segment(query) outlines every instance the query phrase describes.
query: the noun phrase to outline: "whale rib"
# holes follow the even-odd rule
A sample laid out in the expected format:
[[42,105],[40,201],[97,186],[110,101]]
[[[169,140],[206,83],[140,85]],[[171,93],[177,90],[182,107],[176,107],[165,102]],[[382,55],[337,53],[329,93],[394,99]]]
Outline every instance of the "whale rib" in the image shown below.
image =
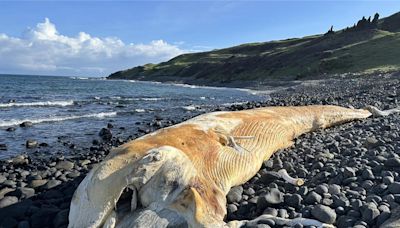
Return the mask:
[[[269,107],[230,112],[216,112],[204,114],[179,124],[159,130],[124,144],[112,151],[104,160],[93,168],[77,188],[71,203],[68,228],[89,227],[165,227],[169,225],[185,227],[237,227],[254,224],[271,216],[263,215],[255,220],[223,222],[226,215],[226,196],[231,187],[245,183],[257,173],[264,161],[269,159],[275,151],[292,146],[294,139],[302,134],[319,129],[333,126],[354,120],[397,113],[399,109],[381,111],[373,106],[363,109],[352,109],[335,106],[318,106],[286,107]],[[320,227],[331,227],[332,225],[309,219],[286,220],[281,218],[272,218],[283,224],[313,224]],[[278,174],[286,181],[299,186],[304,184],[304,180],[289,176],[285,170],[279,170]]]

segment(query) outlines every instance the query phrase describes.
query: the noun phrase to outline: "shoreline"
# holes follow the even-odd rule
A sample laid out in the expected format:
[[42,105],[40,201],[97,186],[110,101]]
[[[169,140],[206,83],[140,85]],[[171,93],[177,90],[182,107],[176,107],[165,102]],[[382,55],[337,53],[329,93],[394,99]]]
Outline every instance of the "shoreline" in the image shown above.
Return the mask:
[[305,78],[300,80],[283,80],[274,78],[270,79],[266,79],[262,81],[258,80],[238,80],[234,81],[218,82],[206,80],[202,80],[194,78],[186,78],[170,76],[156,76],[148,80],[144,79],[143,77],[134,79],[124,78],[123,77],[119,78],[102,77],[101,79],[110,80],[118,80],[129,81],[146,82],[159,84],[160,83],[175,85],[196,86],[201,87],[222,88],[243,89],[247,89],[261,91],[271,87],[287,87],[294,86],[305,83],[309,82],[318,81],[337,80],[360,79],[369,78],[378,76],[383,78],[389,75],[400,75],[400,71],[392,71],[384,72],[376,71],[378,72],[365,73],[367,72],[361,73],[356,72],[354,73],[347,73],[327,74]]
[[[326,206],[318,209],[327,214],[318,220],[335,217],[334,222],[339,228],[357,224],[361,227],[374,227],[386,221],[400,202],[400,169],[390,165],[391,161],[400,166],[400,115],[353,122],[302,136],[296,140],[293,147],[276,153],[270,160],[266,162],[256,176],[241,186],[233,188],[228,195],[228,213],[227,220],[240,219],[251,219],[262,214],[277,214],[285,218],[303,217],[314,218],[318,216],[315,211],[318,205]],[[12,159],[0,161],[0,208],[0,226],[9,227],[23,226],[28,227],[66,227],[68,220],[69,203],[75,189],[91,167],[104,158],[112,147],[120,145],[127,141],[158,129],[178,123],[193,116],[185,116],[183,120],[160,119],[145,123],[132,137],[125,139],[114,137],[108,140],[94,142],[88,151],[78,147],[72,150],[71,154],[65,155],[59,153],[47,157],[42,154],[16,157]],[[389,75],[385,78],[373,76],[366,78],[350,79],[350,81],[330,80],[297,84],[286,89],[273,92],[270,100],[263,102],[251,102],[225,107],[219,107],[211,111],[225,110],[230,111],[267,106],[326,104],[360,107],[370,104],[385,109],[400,105],[400,93],[395,91],[400,87],[400,75]],[[289,186],[279,180],[272,180],[267,172],[285,167],[290,175],[302,177],[306,180],[304,188]],[[276,188],[280,192],[277,204],[271,202],[267,193]],[[118,135],[116,128],[111,130],[113,135]],[[399,188],[395,189],[394,183],[399,183]],[[269,221],[271,227],[275,226]]]

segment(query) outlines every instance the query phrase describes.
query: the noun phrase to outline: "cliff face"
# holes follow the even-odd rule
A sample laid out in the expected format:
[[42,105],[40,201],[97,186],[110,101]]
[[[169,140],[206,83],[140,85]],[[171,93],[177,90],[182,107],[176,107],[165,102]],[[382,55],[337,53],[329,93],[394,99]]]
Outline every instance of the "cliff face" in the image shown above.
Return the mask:
[[325,34],[277,41],[245,44],[233,47],[205,52],[180,55],[166,62],[158,64],[147,64],[111,74],[107,79],[128,79],[158,81],[179,81],[188,83],[209,84],[221,84],[235,82],[253,81],[307,79],[320,77],[326,74],[384,71],[395,71],[400,70],[400,12],[389,17],[378,20],[379,14],[372,18],[364,18],[352,27],[335,32],[332,28]]

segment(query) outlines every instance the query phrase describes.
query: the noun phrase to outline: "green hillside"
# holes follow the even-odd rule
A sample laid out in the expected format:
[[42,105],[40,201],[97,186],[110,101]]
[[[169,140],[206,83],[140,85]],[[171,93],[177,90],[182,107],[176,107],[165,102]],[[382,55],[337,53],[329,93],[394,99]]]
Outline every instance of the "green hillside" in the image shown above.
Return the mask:
[[165,81],[180,81],[189,83],[213,84],[240,81],[264,81],[274,79],[284,80],[320,78],[321,76],[342,73],[368,73],[376,71],[384,72],[391,71],[400,71],[400,12],[389,17],[378,20],[377,14],[373,20],[364,18],[352,27],[337,31],[329,31],[325,34],[277,41],[244,44],[234,47],[198,53],[184,54],[159,64],[147,64],[111,74],[108,79],[127,79]]

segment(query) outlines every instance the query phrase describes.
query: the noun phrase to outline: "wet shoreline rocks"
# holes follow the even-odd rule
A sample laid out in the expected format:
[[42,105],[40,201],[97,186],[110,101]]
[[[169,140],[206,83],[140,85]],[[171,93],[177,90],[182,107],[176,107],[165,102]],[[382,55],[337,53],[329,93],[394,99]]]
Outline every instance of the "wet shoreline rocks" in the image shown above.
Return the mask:
[[[356,227],[360,228],[377,227],[391,223],[388,227],[396,227],[400,222],[400,138],[400,114],[387,117],[373,118],[353,122],[307,134],[296,139],[292,147],[278,152],[266,162],[255,176],[243,185],[232,188],[227,197],[227,221],[241,219],[253,219],[263,214],[268,214],[285,218],[311,218],[340,227]],[[137,127],[138,131],[126,139],[122,139],[118,135],[120,128],[129,126],[106,126],[99,130],[99,138],[94,140],[92,146],[87,150],[76,145],[71,153],[56,153],[50,156],[35,153],[22,155],[0,162],[0,227],[66,227],[68,222],[69,203],[75,190],[88,171],[108,154],[111,148],[160,128],[170,126],[193,116],[186,115],[178,120],[173,120],[156,117],[150,123],[139,123]],[[272,99],[265,102],[250,102],[229,107],[217,107],[213,109],[230,111],[269,106],[309,105],[313,104],[332,105],[361,108],[367,105],[374,105],[382,109],[394,108],[400,105],[400,78],[396,76],[378,77],[340,81],[329,81],[305,84],[271,94]],[[272,175],[270,171],[275,171],[285,168],[289,175],[305,179],[304,186],[298,187],[288,184]],[[282,227],[272,221],[264,221],[258,227]]]

